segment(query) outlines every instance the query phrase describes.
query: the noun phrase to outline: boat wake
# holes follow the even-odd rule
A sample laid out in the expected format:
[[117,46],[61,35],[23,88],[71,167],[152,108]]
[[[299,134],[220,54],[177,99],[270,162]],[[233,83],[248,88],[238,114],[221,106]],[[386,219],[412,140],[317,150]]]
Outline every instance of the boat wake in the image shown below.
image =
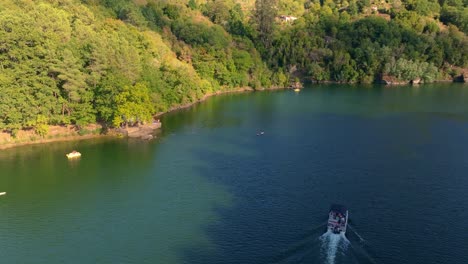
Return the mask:
[[355,228],[348,225],[350,232],[346,232],[347,236],[343,233],[335,234],[331,231],[323,232],[328,224],[322,224],[307,231],[301,236],[297,238],[297,242],[289,246],[286,250],[282,251],[268,259],[265,263],[272,264],[315,263],[335,264],[346,263],[371,264],[378,264],[376,256],[366,240],[359,234]]
[[298,237],[298,241],[289,247],[288,249],[281,252],[267,262],[268,264],[277,263],[303,263],[303,259],[307,257],[315,247],[316,249],[319,242],[317,238],[320,233],[326,228],[326,224],[323,224],[311,229],[302,236]]
[[349,239],[353,242],[349,244],[350,246],[350,251],[358,263],[365,264],[377,264],[376,257],[372,249],[368,243],[355,229],[355,228],[350,225],[348,225],[350,231],[352,231],[353,232],[348,232],[349,238]]
[[365,242],[365,241],[359,233],[355,230],[354,229],[351,225],[348,225],[348,226],[353,233],[359,238],[360,242]]
[[324,255],[326,259],[326,263],[329,264],[334,264],[337,254],[341,252],[345,252],[348,247],[350,243],[346,237],[343,233],[339,234],[335,234],[331,231],[327,231],[327,232],[323,234],[320,238],[320,239],[322,243],[321,250]]

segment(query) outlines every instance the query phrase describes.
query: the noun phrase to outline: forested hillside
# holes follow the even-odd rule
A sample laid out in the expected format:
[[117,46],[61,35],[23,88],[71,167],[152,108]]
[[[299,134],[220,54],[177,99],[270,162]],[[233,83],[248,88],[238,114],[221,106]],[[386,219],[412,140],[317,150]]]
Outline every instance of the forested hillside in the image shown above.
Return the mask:
[[296,78],[317,81],[372,82],[387,78],[405,81],[420,79],[427,82],[455,77],[462,70],[467,68],[468,48],[467,42],[468,18],[467,0],[350,1],[260,0],[76,0],[0,0],[0,129],[14,134],[20,129],[34,129],[38,135],[45,135],[49,125],[75,124],[78,128],[97,121],[110,126],[130,125],[150,120],[155,113],[165,111],[173,107],[194,102],[211,93],[232,90],[240,87],[265,88],[287,85]]
[[272,72],[265,66],[250,39],[231,36],[220,26],[212,23],[198,11],[193,11],[183,3],[166,4],[162,1],[151,1],[143,5],[129,1],[82,1],[66,0],[32,1],[23,0],[15,1],[1,0],[0,11],[0,60],[2,69],[0,75],[0,128],[14,133],[20,128],[34,128],[40,134],[46,134],[47,124],[74,124],[81,126],[99,121],[116,126],[150,120],[153,114],[166,110],[173,106],[194,102],[207,93],[243,86],[268,87],[272,85]]
[[329,80],[341,82],[372,82],[387,78],[405,81],[420,79],[426,82],[442,79],[450,79],[459,74],[458,69],[467,67],[468,59],[468,43],[466,35],[468,31],[468,1],[456,0],[439,1],[435,0],[381,1],[344,1],[307,1],[305,9],[294,12],[303,15],[292,23],[281,23],[273,38],[272,49],[268,50],[269,63],[275,68],[290,69],[295,66],[304,75],[318,81]]

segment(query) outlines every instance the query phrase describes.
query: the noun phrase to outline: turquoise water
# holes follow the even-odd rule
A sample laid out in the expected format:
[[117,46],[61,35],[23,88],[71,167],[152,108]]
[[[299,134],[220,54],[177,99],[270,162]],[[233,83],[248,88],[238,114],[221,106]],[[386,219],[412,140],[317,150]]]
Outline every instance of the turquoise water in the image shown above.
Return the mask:
[[[466,239],[468,223],[468,89],[466,85],[439,84],[414,87],[348,86],[326,85],[309,87],[299,93],[288,91],[261,92],[214,97],[192,108],[163,116],[164,127],[157,140],[150,142],[122,139],[99,139],[20,147],[0,151],[0,190],[8,193],[0,198],[0,258],[2,263],[344,263],[468,263]],[[348,242],[321,239],[330,203],[343,203],[349,207],[352,229],[347,232]],[[80,160],[68,161],[64,155],[75,148],[83,154]]]

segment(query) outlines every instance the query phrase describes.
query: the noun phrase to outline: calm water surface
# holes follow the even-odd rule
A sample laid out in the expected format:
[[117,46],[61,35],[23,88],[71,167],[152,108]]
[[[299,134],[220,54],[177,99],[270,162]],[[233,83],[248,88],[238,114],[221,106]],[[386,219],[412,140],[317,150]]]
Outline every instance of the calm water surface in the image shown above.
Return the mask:
[[[21,147],[0,151],[0,191],[6,191],[8,195],[0,197],[0,263],[161,263],[165,264],[262,263],[468,263],[468,85],[443,84],[412,87],[312,86],[299,93],[283,91],[230,95],[214,98],[187,110],[167,115],[163,118],[164,128],[158,139],[150,143],[131,140],[104,139]],[[330,203],[343,203],[350,209],[351,228],[347,233],[348,240],[322,236]],[[68,161],[64,155],[74,148],[83,153],[81,160]],[[255,136],[260,131],[266,132],[263,136]]]

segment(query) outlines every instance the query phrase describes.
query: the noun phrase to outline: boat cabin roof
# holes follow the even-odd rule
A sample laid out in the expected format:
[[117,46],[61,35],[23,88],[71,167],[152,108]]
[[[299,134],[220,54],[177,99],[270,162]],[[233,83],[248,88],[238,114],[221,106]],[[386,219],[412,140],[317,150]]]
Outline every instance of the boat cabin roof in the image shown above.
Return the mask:
[[347,210],[347,208],[343,205],[336,204],[332,204],[330,208],[330,212],[335,211],[333,212],[338,212],[344,215],[346,214]]

